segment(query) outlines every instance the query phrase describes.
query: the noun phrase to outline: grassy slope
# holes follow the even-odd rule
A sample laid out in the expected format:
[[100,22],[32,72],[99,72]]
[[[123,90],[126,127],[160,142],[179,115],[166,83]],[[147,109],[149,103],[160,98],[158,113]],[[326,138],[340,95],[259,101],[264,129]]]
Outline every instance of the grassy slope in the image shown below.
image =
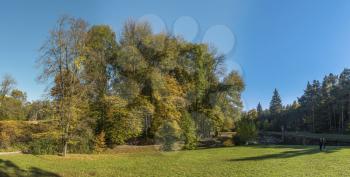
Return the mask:
[[[74,155],[64,158],[56,156],[11,155],[5,156],[0,156],[1,161],[0,172],[9,174],[11,170],[13,171],[20,170],[28,172],[32,169],[33,174],[43,174],[49,171],[64,176],[121,176],[125,177],[130,176],[346,176],[350,174],[350,149],[330,147],[327,152],[319,152],[316,146],[270,146],[266,147],[262,146],[252,146],[248,147],[241,147],[210,149],[203,150],[162,153],[155,152],[112,155]],[[19,166],[15,168],[6,168],[11,162]],[[30,167],[37,167],[34,170]]]

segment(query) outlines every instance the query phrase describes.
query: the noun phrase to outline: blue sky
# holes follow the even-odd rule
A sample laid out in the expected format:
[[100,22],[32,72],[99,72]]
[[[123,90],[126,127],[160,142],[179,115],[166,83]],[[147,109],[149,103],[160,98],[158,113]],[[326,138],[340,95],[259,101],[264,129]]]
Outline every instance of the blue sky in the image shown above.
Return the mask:
[[0,6],[0,75],[7,73],[13,75],[18,82],[17,88],[26,91],[30,100],[41,98],[44,92],[45,85],[38,84],[35,79],[39,73],[35,67],[35,61],[39,55],[38,50],[48,36],[48,32],[54,25],[59,16],[66,14],[85,19],[91,24],[109,24],[119,34],[122,23],[129,18],[151,20],[156,32],[164,30],[184,35],[186,39],[196,42],[206,41],[216,45],[220,51],[227,55],[226,66],[228,70],[237,69],[242,73],[246,83],[246,90],[242,96],[247,109],[255,107],[259,101],[267,108],[274,88],[279,90],[284,103],[290,103],[301,95],[308,80],[322,79],[325,74],[332,72],[338,74],[346,67],[350,67],[350,1],[344,0],[331,1],[327,0],[297,0],[291,1],[269,0],[234,0],[205,2],[205,1],[172,0],[164,2],[154,0],[139,2],[135,0],[127,1],[113,1],[61,0],[35,0],[31,1],[21,0],[2,0]]

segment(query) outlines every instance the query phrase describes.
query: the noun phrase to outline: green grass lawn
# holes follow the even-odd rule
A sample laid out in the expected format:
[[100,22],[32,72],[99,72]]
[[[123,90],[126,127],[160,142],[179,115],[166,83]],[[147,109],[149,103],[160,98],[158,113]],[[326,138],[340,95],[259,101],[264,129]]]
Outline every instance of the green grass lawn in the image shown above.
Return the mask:
[[327,152],[319,152],[318,147],[314,146],[241,146],[242,147],[223,148],[163,153],[155,152],[103,155],[71,155],[65,158],[56,156],[12,155],[0,156],[0,176],[23,176],[27,175],[38,176],[97,176],[120,176],[124,177],[133,176],[145,176],[149,177],[158,176],[206,176],[210,177],[215,176],[346,176],[350,175],[350,148],[336,147],[328,147]]
[[[285,134],[286,136],[301,137],[316,139],[322,138],[326,138],[326,140],[338,141],[349,142],[350,142],[350,135],[340,134],[335,134],[319,133],[301,132],[285,132]],[[265,134],[270,135],[282,135],[282,132],[280,132],[266,131]]]

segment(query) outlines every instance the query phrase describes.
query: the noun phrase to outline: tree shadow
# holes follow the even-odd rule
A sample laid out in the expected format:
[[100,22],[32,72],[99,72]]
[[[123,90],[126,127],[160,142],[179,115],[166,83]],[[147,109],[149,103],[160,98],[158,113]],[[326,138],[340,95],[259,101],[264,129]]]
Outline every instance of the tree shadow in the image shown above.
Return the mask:
[[[256,161],[261,160],[276,159],[291,158],[300,156],[309,155],[320,153],[332,153],[337,151],[341,148],[339,147],[332,147],[326,150],[322,151],[318,150],[320,149],[315,146],[316,147],[305,147],[303,148],[299,146],[297,146],[291,149],[296,149],[294,150],[284,151],[279,153],[273,154],[269,154],[260,156],[248,157],[237,159],[232,159],[228,161]],[[262,148],[267,148],[268,146],[264,147],[259,147]],[[278,147],[281,148],[285,148],[283,147]],[[287,147],[290,148],[290,147],[291,146]]]
[[50,172],[34,167],[32,167],[28,170],[26,170],[22,169],[12,162],[8,160],[4,160],[0,159],[0,176],[3,177],[60,177],[59,175],[54,173]]

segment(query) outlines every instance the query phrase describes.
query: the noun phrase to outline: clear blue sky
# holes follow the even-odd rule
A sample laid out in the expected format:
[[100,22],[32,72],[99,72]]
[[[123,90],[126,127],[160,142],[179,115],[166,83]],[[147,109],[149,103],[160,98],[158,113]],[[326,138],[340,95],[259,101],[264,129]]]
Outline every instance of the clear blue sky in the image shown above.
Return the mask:
[[[219,47],[219,51],[227,52],[227,65],[228,70],[235,68],[240,70],[246,82],[246,90],[243,95],[245,109],[253,108],[260,100],[264,107],[268,106],[273,89],[278,87],[284,103],[289,103],[301,95],[308,80],[322,79],[325,74],[332,72],[338,74],[346,67],[350,67],[350,1],[344,0],[331,1],[327,0],[295,0],[291,1],[269,0],[258,0],[214,1],[210,3],[203,1],[176,0],[164,1],[106,1],[70,0],[35,0],[31,1],[23,0],[1,0],[0,9],[0,75],[7,73],[14,76],[18,82],[18,88],[26,91],[30,100],[41,98],[45,87],[34,81],[38,73],[35,67],[35,61],[39,55],[38,50],[48,35],[48,31],[53,27],[58,17],[64,14],[83,18],[91,24],[110,24],[118,34],[122,23],[130,17],[137,19],[142,17],[151,20],[155,27],[155,31],[160,31],[166,29],[177,34],[183,34],[185,38],[196,42],[209,41]],[[234,50],[230,50],[234,46]]]

